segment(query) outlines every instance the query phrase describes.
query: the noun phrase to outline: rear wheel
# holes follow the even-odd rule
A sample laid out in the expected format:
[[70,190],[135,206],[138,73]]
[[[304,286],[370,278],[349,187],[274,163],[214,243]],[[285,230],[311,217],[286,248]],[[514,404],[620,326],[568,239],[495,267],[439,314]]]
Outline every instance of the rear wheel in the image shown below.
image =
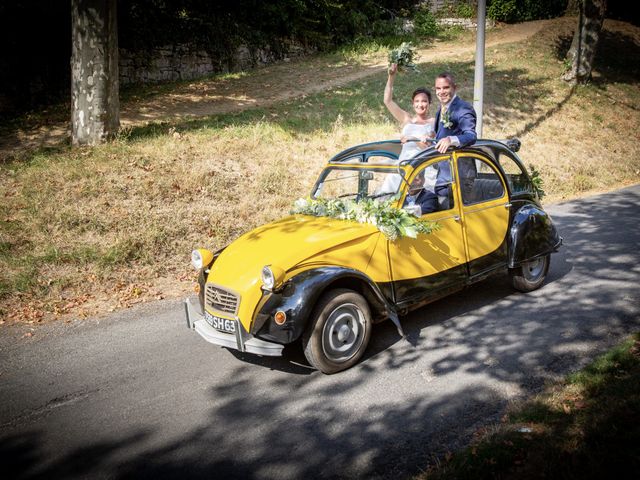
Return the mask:
[[550,261],[550,255],[546,255],[524,263],[519,267],[510,270],[511,280],[513,287],[518,290],[524,292],[532,291],[538,288],[543,284],[548,272]]
[[352,366],[360,359],[366,348],[370,339],[372,326],[370,309],[366,300],[359,294],[353,291],[345,289],[336,289],[328,292],[323,295],[314,309],[309,325],[302,338],[305,356],[312,366],[326,374],[336,373]]

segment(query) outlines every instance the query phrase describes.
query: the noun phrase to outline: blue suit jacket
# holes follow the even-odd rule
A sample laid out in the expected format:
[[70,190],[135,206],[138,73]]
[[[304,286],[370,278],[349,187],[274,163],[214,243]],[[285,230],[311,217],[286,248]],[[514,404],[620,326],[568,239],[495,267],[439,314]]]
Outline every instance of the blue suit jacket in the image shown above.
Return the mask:
[[[433,212],[438,210],[438,199],[437,195],[427,190],[422,189],[415,199],[414,204],[420,205],[422,214]],[[405,206],[407,203],[407,199],[405,199]]]
[[461,146],[466,146],[475,143],[477,138],[476,131],[476,113],[472,106],[456,95],[449,107],[449,119],[452,124],[450,128],[446,128],[440,121],[440,108],[437,109],[435,121],[436,140],[449,136],[454,136],[458,137]]

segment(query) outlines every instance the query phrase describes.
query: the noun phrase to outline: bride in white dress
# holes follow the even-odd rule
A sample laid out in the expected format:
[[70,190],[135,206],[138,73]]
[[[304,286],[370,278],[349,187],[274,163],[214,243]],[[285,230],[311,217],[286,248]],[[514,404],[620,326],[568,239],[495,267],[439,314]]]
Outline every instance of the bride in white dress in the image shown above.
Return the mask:
[[[384,92],[384,103],[388,110],[402,124],[402,132],[401,141],[403,145],[399,160],[410,159],[428,146],[427,140],[435,137],[434,118],[429,116],[429,108],[431,101],[431,94],[428,89],[421,87],[413,91],[412,102],[414,112],[413,116],[399,106],[393,99],[393,86],[397,70],[397,64],[392,64],[388,70],[388,78]],[[379,191],[383,192],[395,193],[400,185],[400,175],[388,175]]]

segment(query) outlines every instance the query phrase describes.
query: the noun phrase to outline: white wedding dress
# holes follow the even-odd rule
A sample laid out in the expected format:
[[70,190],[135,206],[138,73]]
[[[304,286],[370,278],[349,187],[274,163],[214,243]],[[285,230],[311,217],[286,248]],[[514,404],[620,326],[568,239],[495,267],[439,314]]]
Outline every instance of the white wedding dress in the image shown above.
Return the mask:
[[[434,131],[433,127],[430,123],[424,124],[407,123],[403,128],[402,133],[402,137],[411,137],[419,139],[425,136],[431,137]],[[403,160],[412,158],[424,149],[419,147],[417,142],[410,141],[404,144],[398,160]]]
[[[425,136],[431,137],[433,133],[433,127],[430,123],[424,124],[406,123],[402,130],[402,137],[411,137],[419,139]],[[398,173],[392,175],[388,175],[379,189],[379,194],[390,193],[396,193],[401,184],[401,177]],[[411,141],[404,143],[398,160],[399,161],[412,158],[423,150],[418,144],[418,142]]]

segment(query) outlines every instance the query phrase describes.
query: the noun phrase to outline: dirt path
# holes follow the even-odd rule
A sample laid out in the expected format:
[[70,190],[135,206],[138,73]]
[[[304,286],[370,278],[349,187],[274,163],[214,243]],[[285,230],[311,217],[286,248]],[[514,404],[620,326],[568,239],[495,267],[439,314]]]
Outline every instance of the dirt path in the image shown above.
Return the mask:
[[[139,126],[152,122],[168,122],[197,117],[235,112],[254,107],[267,107],[276,103],[327,90],[379,73],[387,66],[386,54],[373,55],[358,63],[332,62],[320,57],[309,58],[293,63],[283,62],[258,69],[238,78],[195,81],[178,86],[169,93],[160,93],[144,100],[134,100],[121,104],[121,123],[123,127]],[[65,122],[47,122],[47,124],[16,131],[0,139],[0,159],[13,157],[16,151],[27,151],[46,146],[51,146],[69,141],[70,133],[69,125]],[[533,21],[487,31],[486,47],[525,40],[539,31],[547,21]],[[475,50],[474,40],[467,40],[462,44],[448,45],[444,42],[436,42],[433,46],[419,51],[421,63],[441,61],[446,57],[463,54],[473,54]]]

